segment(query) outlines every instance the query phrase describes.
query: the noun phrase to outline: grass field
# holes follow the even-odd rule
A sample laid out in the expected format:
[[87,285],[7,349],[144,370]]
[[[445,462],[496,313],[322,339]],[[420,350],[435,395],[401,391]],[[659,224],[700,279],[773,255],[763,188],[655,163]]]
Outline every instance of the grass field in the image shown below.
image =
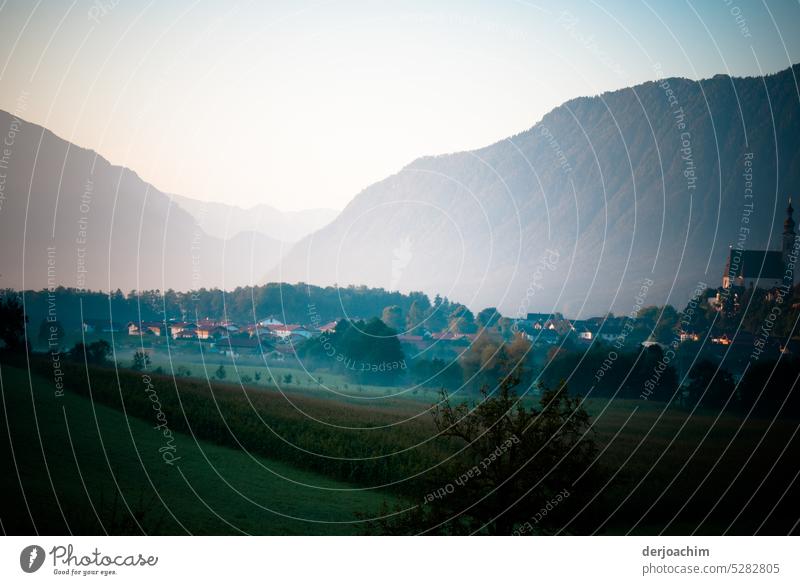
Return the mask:
[[[426,403],[435,402],[439,389],[418,387],[389,387],[355,383],[342,374],[321,370],[308,370],[291,357],[283,361],[266,360],[260,355],[244,354],[233,358],[207,346],[200,353],[197,343],[184,342],[174,343],[168,349],[165,343],[159,341],[156,345],[152,341],[148,351],[153,368],[161,367],[165,373],[177,372],[180,367],[188,369],[194,378],[215,378],[215,371],[222,364],[226,371],[226,381],[234,383],[244,377],[248,377],[252,386],[276,386],[288,392],[299,391],[335,399],[350,398],[355,401],[380,400],[388,396],[397,396]],[[137,347],[117,346],[117,361],[121,367],[130,367]],[[284,381],[286,375],[291,375],[291,382]],[[255,381],[256,372],[261,375],[260,381]]]
[[800,444],[797,420],[757,418],[700,409],[694,411],[657,402],[620,400],[611,403],[599,399],[587,401],[587,408],[594,417],[598,440],[603,447],[601,463],[613,479],[602,490],[608,498],[604,530],[649,534],[661,532],[683,534],[696,532],[700,534],[750,534],[756,531],[784,534],[797,527],[793,525],[800,517],[798,474],[800,467],[796,454]]
[[[56,398],[50,381],[34,376],[35,419],[27,377],[23,369],[3,367],[4,424],[7,414],[25,491],[42,521],[35,527],[43,532],[64,533],[66,524],[81,533],[123,532],[202,533],[324,534],[360,532],[357,515],[376,511],[385,500],[390,506],[423,499],[424,483],[398,483],[391,492],[359,489],[410,476],[451,452],[448,443],[425,441],[436,432],[425,401],[403,397],[369,400],[333,397],[323,389],[293,385],[282,392],[266,384],[242,388],[239,383],[152,376],[170,421],[184,433],[191,429],[202,439],[199,443],[187,434],[175,434],[179,466],[165,465],[158,451],[164,440],[153,428],[149,405],[141,390],[141,374],[121,371],[119,386],[113,369],[92,370],[94,403],[84,396],[89,392],[72,371],[73,389]],[[595,466],[603,472],[592,482],[563,487],[583,492],[590,503],[580,513],[601,533],[735,534],[796,532],[800,511],[798,420],[745,418],[740,414],[694,411],[650,401],[588,399],[585,404],[593,419],[592,432],[600,450]],[[14,475],[3,476],[3,493],[8,495],[1,519],[7,531],[26,533],[27,511]],[[115,495],[115,478],[142,528],[128,518],[126,505]],[[38,438],[40,431],[55,491],[47,475]],[[52,492],[58,494],[66,521],[62,517]],[[272,431],[301,449],[288,448]],[[76,461],[64,420],[69,422]],[[365,458],[354,464],[336,458]],[[12,461],[5,461],[3,469],[14,469]]]
[[[25,370],[2,367],[2,429],[0,433],[0,456],[2,460],[2,528],[6,533],[102,533],[283,534],[350,534],[362,531],[356,513],[375,513],[384,501],[394,504],[397,500],[388,494],[365,490],[278,462],[194,439],[187,435],[175,433],[174,447],[179,460],[173,465],[166,464],[158,450],[166,445],[163,436],[148,423],[70,392],[56,398],[51,384],[34,374],[31,387]],[[9,434],[13,442],[15,462],[9,450]],[[21,480],[24,497],[14,472],[15,464]]]

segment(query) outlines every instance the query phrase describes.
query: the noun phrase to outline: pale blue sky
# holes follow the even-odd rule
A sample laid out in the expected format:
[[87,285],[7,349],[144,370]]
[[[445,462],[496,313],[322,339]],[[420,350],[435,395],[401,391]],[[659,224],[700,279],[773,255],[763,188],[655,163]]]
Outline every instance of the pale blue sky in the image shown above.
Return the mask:
[[747,1],[541,2],[498,0],[450,2],[324,1],[239,2],[228,0],[137,2],[126,0],[0,2],[0,109],[14,110],[21,94],[27,95],[24,117],[137,172],[162,190],[245,205],[263,202],[284,209],[344,206],[360,189],[396,171],[416,157],[478,147],[529,128],[549,110],[576,95],[590,95],[656,78],[656,62],[664,74],[700,78],[723,72],[740,75],[774,72],[800,61],[800,5],[796,0],[764,3]]

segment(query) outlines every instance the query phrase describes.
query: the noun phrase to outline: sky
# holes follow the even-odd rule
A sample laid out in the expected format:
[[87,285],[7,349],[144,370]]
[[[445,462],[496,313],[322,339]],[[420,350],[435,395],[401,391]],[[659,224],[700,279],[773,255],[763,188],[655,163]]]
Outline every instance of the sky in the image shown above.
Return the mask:
[[182,0],[160,1],[106,0],[0,0],[0,106],[134,171],[163,191],[245,207],[265,203],[284,210],[343,207],[363,188],[397,171],[419,156],[477,148],[526,130],[564,101],[667,76],[701,79],[719,73],[754,75],[772,73],[800,61],[800,2],[760,2],[739,0],[550,2],[500,0],[420,1],[290,1]]

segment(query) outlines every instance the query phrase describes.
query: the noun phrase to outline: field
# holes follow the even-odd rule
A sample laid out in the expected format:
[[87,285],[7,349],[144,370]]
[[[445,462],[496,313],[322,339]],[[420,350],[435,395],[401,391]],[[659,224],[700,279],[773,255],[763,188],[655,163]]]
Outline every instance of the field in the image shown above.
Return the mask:
[[[171,466],[165,463],[159,450],[166,442],[151,422],[140,420],[71,392],[55,398],[50,382],[34,374],[31,387],[24,369],[2,367],[2,424],[0,452],[6,472],[1,479],[3,498],[1,524],[6,533],[83,534],[123,533],[212,534],[352,534],[362,531],[356,513],[367,515],[378,510],[384,501],[394,505],[396,498],[375,490],[366,490],[276,461],[197,440],[182,432],[174,435],[175,452],[181,459]],[[21,478],[24,496],[13,472],[15,465]],[[15,459],[8,449],[9,435],[13,442]]]
[[595,417],[599,442],[603,444],[602,463],[612,478],[601,490],[608,498],[608,506],[600,529],[616,532],[684,534],[750,534],[754,533],[783,534],[798,530],[797,522],[800,517],[798,474],[800,466],[795,455],[800,445],[798,420],[755,418],[704,410],[692,411],[655,402],[625,400],[609,403],[604,400],[588,400],[588,409]]
[[[392,509],[420,502],[431,484],[442,485],[436,465],[456,451],[457,445],[437,437],[429,411],[433,395],[343,397],[320,386],[253,384],[205,379],[193,365],[193,376],[185,378],[92,367],[90,390],[82,366],[67,366],[68,391],[54,399],[52,382],[42,375],[50,365],[39,362],[33,380],[36,414],[32,412],[25,370],[3,366],[3,399],[27,495],[47,520],[36,524],[39,531],[64,532],[64,525],[41,454],[44,449],[65,519],[76,532],[113,532],[302,534],[357,533],[365,527],[353,521],[376,512],[384,502]],[[592,418],[591,434],[600,448],[591,473],[564,487],[583,495],[583,504],[563,520],[563,532],[667,534],[783,534],[798,530],[798,420],[746,417],[722,412],[691,410],[649,401],[588,399],[584,403]],[[179,466],[165,464],[159,452],[165,441],[153,428],[154,414],[142,381],[150,379],[175,438]],[[1,518],[7,529],[25,525],[27,513],[17,485],[5,485],[12,501]],[[116,480],[141,527],[129,519],[125,503],[114,497]]]
[[[195,341],[170,341],[168,347],[166,339],[148,339],[145,349],[149,356],[153,368],[161,367],[165,373],[177,372],[181,366],[190,372],[192,377],[203,378],[214,378],[218,366],[223,365],[226,371],[226,380],[233,383],[244,377],[250,378],[249,385],[279,387],[287,392],[298,391],[333,398],[352,398],[358,401],[380,400],[388,396],[401,396],[407,399],[422,401],[427,404],[436,400],[439,390],[432,388],[420,388],[405,389],[354,383],[341,374],[322,370],[309,370],[290,356],[281,361],[247,353],[243,353],[234,357],[220,353],[219,348],[213,348]],[[135,352],[142,348],[134,342],[139,339],[122,336],[116,339],[117,362],[123,367],[130,366]],[[260,381],[255,381],[256,373],[261,375]],[[284,380],[287,375],[291,375],[291,381]]]

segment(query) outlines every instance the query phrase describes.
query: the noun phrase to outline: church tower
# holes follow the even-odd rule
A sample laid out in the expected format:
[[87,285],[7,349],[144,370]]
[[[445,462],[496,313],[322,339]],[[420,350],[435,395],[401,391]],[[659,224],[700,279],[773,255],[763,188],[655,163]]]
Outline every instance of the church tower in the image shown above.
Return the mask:
[[[793,219],[793,208],[790,196],[789,198],[786,221],[784,223],[784,228],[782,238],[782,254],[784,265],[788,268],[790,261],[790,255],[797,255],[796,242],[795,223]],[[795,281],[796,271],[793,271],[792,278],[792,285]],[[794,256],[791,260],[797,262],[798,258]]]

